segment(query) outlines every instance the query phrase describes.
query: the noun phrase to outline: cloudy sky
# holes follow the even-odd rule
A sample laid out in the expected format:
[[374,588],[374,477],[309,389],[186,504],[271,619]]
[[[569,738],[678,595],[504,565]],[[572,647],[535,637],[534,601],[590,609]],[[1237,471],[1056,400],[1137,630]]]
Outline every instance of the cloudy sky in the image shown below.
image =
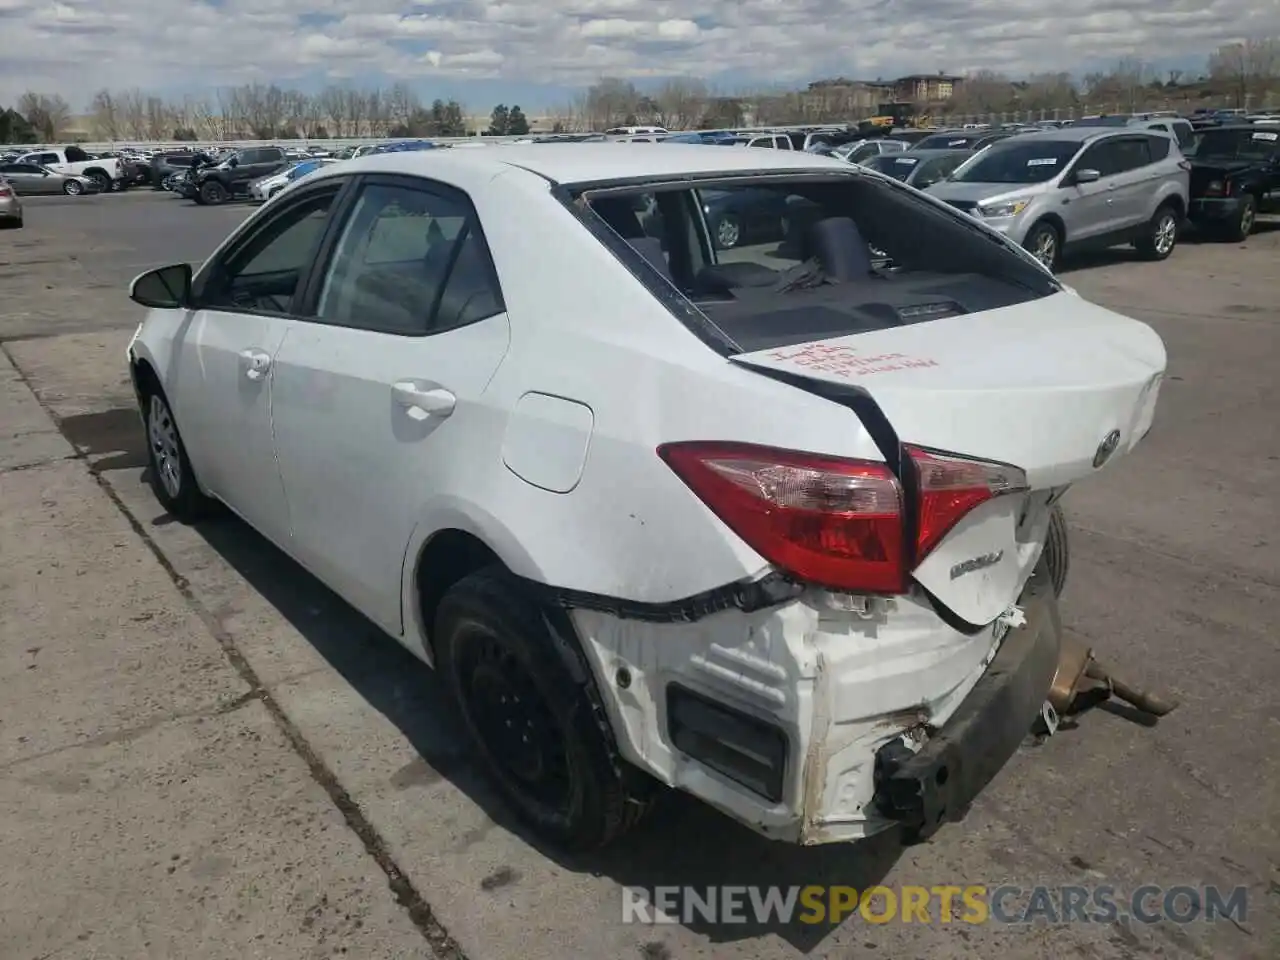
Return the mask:
[[425,96],[455,97],[476,108],[501,100],[538,108],[562,103],[601,75],[628,76],[640,83],[662,77],[697,74],[726,89],[771,86],[838,74],[860,78],[987,68],[1016,74],[1062,70],[1081,73],[1133,56],[1163,68],[1202,69],[1208,50],[1227,40],[1280,34],[1280,4],[1275,0],[977,0],[711,0],[680,3],[657,0],[440,0],[412,3],[378,0],[0,0],[0,102],[12,101],[25,89],[62,93],[79,110],[98,87],[139,87],[167,95],[258,80],[312,88],[337,78],[372,84],[408,80]]

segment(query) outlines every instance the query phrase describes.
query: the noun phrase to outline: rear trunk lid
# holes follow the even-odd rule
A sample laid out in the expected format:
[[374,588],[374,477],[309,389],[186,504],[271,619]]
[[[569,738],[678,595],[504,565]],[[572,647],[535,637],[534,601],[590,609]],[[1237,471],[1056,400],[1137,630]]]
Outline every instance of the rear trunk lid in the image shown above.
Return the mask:
[[975,459],[1017,466],[1026,473],[1029,491],[998,496],[968,513],[914,569],[913,578],[958,616],[976,626],[992,622],[1013,603],[1037,562],[1045,539],[1052,502],[1062,489],[1126,455],[1150,428],[1166,360],[1163,342],[1149,326],[1106,310],[1067,292],[1015,306],[738,355],[731,359],[743,365],[865,390],[888,420],[901,442]]

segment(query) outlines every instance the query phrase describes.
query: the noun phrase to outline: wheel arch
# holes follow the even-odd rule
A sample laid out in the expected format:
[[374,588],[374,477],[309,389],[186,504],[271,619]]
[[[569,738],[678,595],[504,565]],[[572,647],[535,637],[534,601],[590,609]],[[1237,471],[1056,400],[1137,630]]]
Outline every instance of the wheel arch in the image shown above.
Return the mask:
[[448,588],[471,573],[490,565],[500,565],[516,576],[538,582],[544,581],[542,569],[509,528],[499,518],[473,503],[450,497],[433,505],[411,534],[406,550],[402,573],[402,613],[405,643],[428,664],[435,664],[433,641],[435,611]]
[[1054,228],[1058,236],[1060,247],[1067,242],[1067,234],[1065,222],[1056,212],[1050,211],[1040,214],[1027,232],[1028,237],[1041,223],[1046,223]]

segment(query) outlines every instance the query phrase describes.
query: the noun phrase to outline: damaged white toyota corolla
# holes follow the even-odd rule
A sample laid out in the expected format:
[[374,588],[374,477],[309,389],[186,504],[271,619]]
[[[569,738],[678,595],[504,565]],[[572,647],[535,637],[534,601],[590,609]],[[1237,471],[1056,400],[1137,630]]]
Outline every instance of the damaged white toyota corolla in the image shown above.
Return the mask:
[[543,837],[578,849],[607,843],[635,821],[660,782],[694,794],[767,836],[803,844],[858,839],[897,823],[922,836],[960,814],[1007,760],[1043,711],[1060,653],[1057,593],[1067,568],[1058,499],[1068,486],[1127,454],[1150,428],[1167,355],[1151,328],[1075,297],[1026,255],[980,224],[890,179],[823,157],[669,145],[638,151],[581,143],[369,156],[317,172],[248,219],[196,273],[183,264],[139,276],[130,294],[151,310],[128,349],[159,500],[183,519],[219,500],[446,677],[482,759],[512,805]]

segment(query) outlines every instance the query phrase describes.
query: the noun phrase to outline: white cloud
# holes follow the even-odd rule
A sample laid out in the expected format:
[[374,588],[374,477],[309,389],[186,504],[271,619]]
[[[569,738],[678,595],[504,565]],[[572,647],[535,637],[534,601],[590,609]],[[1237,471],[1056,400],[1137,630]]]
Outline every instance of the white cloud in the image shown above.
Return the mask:
[[705,0],[696,6],[665,0],[420,0],[174,0],[161,6],[136,0],[0,0],[0,103],[10,102],[28,88],[61,93],[79,108],[98,87],[188,88],[225,86],[250,80],[286,82],[307,74],[384,76],[397,79],[500,79],[517,88],[523,84],[584,86],[603,74],[643,77],[695,74],[774,86],[836,73],[863,78],[979,67],[1018,73],[1079,69],[1124,57],[1197,66],[1215,45],[1248,35],[1280,35],[1280,7],[1255,0],[1078,0],[1049,9],[1043,0],[917,0],[910,4],[880,0]]

